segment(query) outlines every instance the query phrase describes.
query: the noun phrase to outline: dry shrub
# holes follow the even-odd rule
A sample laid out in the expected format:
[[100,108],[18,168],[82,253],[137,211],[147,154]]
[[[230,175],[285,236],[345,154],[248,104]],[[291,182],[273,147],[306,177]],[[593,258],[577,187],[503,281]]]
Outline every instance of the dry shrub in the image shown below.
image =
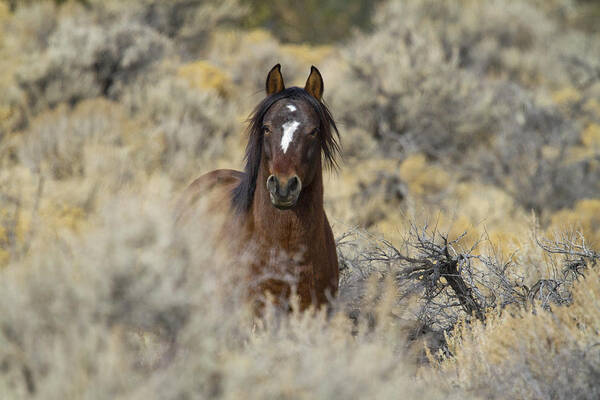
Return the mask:
[[229,136],[240,131],[241,127],[235,106],[219,95],[217,91],[201,91],[189,86],[185,80],[180,78],[167,77],[150,86],[141,85],[132,87],[129,93],[123,101],[137,120],[141,120],[146,125],[133,142],[137,149],[136,154],[147,170],[160,170],[169,172],[176,181],[188,181],[199,174],[207,161],[213,161],[220,157],[228,150],[226,141]]
[[[500,115],[493,111],[497,89],[492,83],[483,78],[484,71],[466,67],[461,59],[463,52],[475,46],[463,37],[455,38],[444,30],[456,29],[459,33],[470,17],[475,22],[483,10],[509,19],[515,10],[502,11],[493,5],[475,5],[464,13],[458,2],[442,3],[427,1],[389,2],[376,14],[377,27],[372,34],[360,36],[346,48],[344,56],[349,66],[340,86],[340,98],[334,100],[344,112],[342,116],[347,124],[360,126],[372,135],[382,138],[387,149],[407,148],[412,151],[416,146],[433,158],[448,155],[456,159],[476,143],[485,143],[495,132],[495,123]],[[481,19],[473,36],[494,38],[500,34],[487,33],[489,21]],[[501,25],[508,30],[514,25],[503,20]],[[510,41],[511,32],[506,32],[506,41]]]
[[28,130],[21,135],[17,148],[21,162],[35,171],[43,171],[57,179],[63,179],[74,175],[81,176],[85,174],[84,167],[85,162],[84,157],[86,147],[100,144],[116,146],[120,140],[122,127],[125,123],[126,117],[123,109],[117,105],[106,100],[98,99],[80,103],[71,111],[64,105],[56,109],[42,114],[34,120]]
[[400,166],[399,173],[401,177],[408,185],[409,190],[416,196],[422,196],[426,194],[436,194],[443,190],[447,185],[450,178],[446,171],[434,165],[427,165],[426,158],[423,154],[417,153],[406,158]]
[[584,130],[581,135],[581,140],[583,145],[592,149],[592,150],[597,152],[600,151],[600,125],[593,123],[587,126]]
[[[572,294],[572,286],[600,262],[600,253],[590,248],[584,237],[578,232],[558,235],[553,240],[539,239],[536,233],[529,242],[523,240],[521,249],[508,253],[485,237],[471,245],[465,246],[466,233],[454,239],[450,239],[448,233],[437,230],[437,226],[417,225],[413,223],[407,229],[404,241],[394,243],[359,231],[349,232],[337,241],[341,265],[341,282],[343,303],[349,310],[350,316],[371,318],[369,308],[356,302],[365,298],[371,280],[382,282],[386,279],[393,279],[396,301],[403,306],[392,314],[397,318],[418,322],[409,337],[426,341],[429,347],[449,356],[454,350],[445,346],[443,336],[461,323],[486,322],[490,310],[510,313],[517,310],[528,310],[532,305],[548,311],[560,306],[571,306],[577,297]],[[385,297],[386,291],[380,286],[381,296]]]
[[[457,336],[450,341],[452,356],[441,363],[442,379],[448,385],[457,385],[486,398],[507,398],[536,399],[545,398],[568,399],[586,399],[597,398],[600,394],[596,383],[600,375],[597,333],[600,328],[600,315],[596,306],[600,292],[598,270],[589,271],[587,277],[576,283],[573,293],[573,304],[568,307],[555,308],[552,313],[541,311],[506,312],[489,318],[487,323],[458,329]],[[448,376],[456,377],[449,381]]]
[[392,284],[382,295],[374,285],[363,304],[372,310],[378,323],[374,325],[363,319],[353,322],[340,311],[329,317],[323,312],[282,314],[269,307],[263,319],[253,321],[250,309],[245,303],[236,265],[217,257],[209,239],[210,224],[182,230],[174,225],[168,202],[170,190],[168,180],[156,179],[147,183],[147,189],[134,193],[124,190],[101,206],[89,227],[76,236],[64,230],[49,236],[43,231],[33,237],[29,252],[1,270],[0,357],[0,390],[11,398],[180,398],[185,397],[240,398],[288,397],[313,398],[360,398],[371,395],[390,397],[400,390],[415,397],[435,398],[443,393],[410,378],[413,369],[403,361],[403,326],[390,317],[392,311],[399,310]]
[[[286,87],[295,86],[303,87],[309,74],[311,65],[321,66],[327,59],[336,54],[336,50],[331,46],[316,46],[281,44],[278,39],[265,30],[256,29],[248,32],[240,31],[222,31],[215,34],[209,46],[208,57],[213,64],[226,71],[228,75],[241,92],[237,96],[244,108],[249,111],[263,95],[266,73],[277,63],[281,64]],[[328,82],[333,77],[325,75],[325,97],[328,97]]]
[[346,40],[356,30],[369,27],[371,23],[371,16],[375,7],[380,1],[352,0],[328,0],[316,2],[304,2],[300,3],[287,0],[282,1],[264,0],[246,0],[245,3],[251,5],[250,12],[245,21],[248,26],[253,27],[261,26],[271,30],[281,41],[300,43],[304,42],[317,43],[327,43]]
[[182,65],[178,70],[178,76],[186,79],[193,88],[207,91],[216,90],[222,97],[232,97],[234,89],[230,77],[223,71],[207,61],[202,60],[191,63]]
[[[223,26],[234,26],[247,12],[247,8],[237,0],[228,0],[224,1],[214,0],[137,0],[134,12],[144,24],[172,39],[181,55],[186,59],[193,59],[203,55],[203,51],[214,30]],[[124,5],[117,1],[112,3],[112,6],[130,13],[132,8],[130,4]]]
[[[11,29],[26,33],[19,41],[11,37],[11,55],[20,61],[15,77],[27,104],[22,106],[29,115],[64,102],[72,105],[84,99],[99,96],[119,99],[129,86],[143,84],[152,85],[164,70],[156,70],[163,58],[174,58],[177,49],[186,58],[199,55],[216,27],[238,18],[244,12],[235,1],[220,2],[182,1],[151,1],[141,0],[134,2],[90,2],[87,7],[74,4],[58,7],[48,3],[19,7]],[[34,21],[25,26],[29,18]]]
[[[341,110],[340,122],[376,139],[380,145],[379,152],[389,157],[403,158],[414,152],[421,152],[431,161],[436,161],[471,179],[477,177],[502,187],[528,209],[555,209],[572,205],[576,201],[599,191],[597,171],[588,169],[590,158],[570,163],[567,149],[577,144],[579,138],[577,117],[584,118],[575,105],[564,110],[550,101],[545,90],[535,91],[527,85],[538,78],[544,66],[558,64],[563,68],[555,73],[560,77],[549,85],[565,86],[565,81],[583,88],[599,79],[592,59],[579,62],[588,74],[585,78],[568,73],[571,58],[556,48],[549,56],[544,56],[545,46],[560,32],[555,22],[530,4],[508,1],[473,3],[463,12],[463,2],[391,1],[378,11],[374,33],[361,35],[343,50],[344,62],[330,65],[339,73],[330,92],[334,109]],[[580,102],[589,102],[593,93],[592,89],[582,95]],[[576,83],[586,81],[587,85]]]
[[15,56],[21,58],[36,52],[40,52],[47,47],[49,38],[56,29],[61,10],[52,1],[36,1],[23,7],[19,7],[14,13],[14,18],[9,18],[3,22],[3,30],[7,31],[6,40],[5,44],[11,46],[15,51]]
[[551,216],[551,223],[550,228],[556,231],[566,228],[581,231],[584,236],[588,241],[590,245],[597,248],[600,247],[600,200],[596,199],[585,199],[576,203],[574,209],[567,209],[559,210]]
[[0,139],[15,129],[20,129],[27,124],[29,111],[25,95],[15,80],[15,75],[22,65],[33,54],[39,53],[46,47],[49,35],[54,31],[57,22],[56,7],[48,2],[38,2],[27,9],[19,9],[14,16],[10,14],[5,3],[0,3],[0,91],[2,95],[0,99]]
[[[24,6],[19,8],[11,23],[25,30],[18,21],[30,19],[40,9],[53,21],[44,38],[36,47],[18,59],[15,80],[0,81],[0,87],[6,87],[6,95],[0,103],[0,128],[11,134],[18,128],[25,130],[9,142],[20,161],[37,170],[41,167],[55,178],[90,175],[83,171],[86,165],[96,171],[107,170],[106,166],[117,158],[129,157],[131,170],[141,170],[148,174],[161,170],[169,173],[179,182],[191,180],[207,159],[214,160],[224,154],[224,140],[239,124],[235,103],[225,99],[232,88],[214,91],[210,88],[190,86],[186,80],[195,80],[189,73],[182,79],[173,78],[179,62],[172,50],[189,33],[191,41],[197,35],[209,36],[209,31],[224,21],[224,15],[235,6],[235,2],[221,3],[140,1],[124,4],[118,2],[92,3],[87,7],[73,4],[68,6]],[[169,30],[184,15],[187,28],[173,32]],[[77,106],[80,102],[100,97],[108,98],[115,103],[93,100],[85,106]],[[199,26],[196,33],[187,32],[196,22],[212,23]],[[11,55],[16,54],[19,46],[3,48]],[[33,23],[33,32],[44,30]],[[10,35],[8,42],[17,40]]]
[[[172,78],[166,78],[149,87],[142,85],[133,85],[121,104],[100,98],[82,101],[73,108],[62,105],[53,110],[44,112],[32,120],[28,129],[8,141],[19,162],[56,179],[66,179],[76,177],[95,177],[127,168],[135,176],[139,170],[149,174],[158,171],[169,172],[176,181],[186,181],[198,174],[202,163],[222,156],[225,151],[225,141],[237,126],[234,109],[217,94],[198,91],[188,87],[185,82]],[[116,164],[118,158],[123,159]]]
[[[228,270],[218,272],[202,232],[197,231],[195,236],[179,237],[169,216],[165,195],[169,193],[168,185],[160,181],[150,185],[153,201],[122,195],[107,204],[91,230],[76,238],[65,231],[52,241],[42,235],[35,238],[28,256],[2,270],[2,300],[0,370],[2,392],[16,398],[36,395],[41,398],[114,397],[135,391],[143,378],[147,379],[159,362],[168,358],[175,340],[195,314],[202,316],[202,323],[195,322],[195,333],[200,334],[195,351],[209,359],[211,337],[222,337],[231,326],[227,321],[241,321],[234,316],[244,312],[244,307],[236,297],[235,285],[224,283]],[[197,375],[199,385],[202,376],[210,379],[211,373]],[[207,323],[210,315],[214,318],[214,323]],[[220,291],[221,287],[229,287],[230,291]],[[229,315],[229,319],[222,320],[221,315]],[[151,341],[146,348],[144,338]],[[143,360],[155,360],[148,365]]]
[[477,151],[474,155],[475,159],[467,163],[467,168],[495,184],[502,187],[527,209],[533,209],[539,212],[544,209],[555,209],[572,206],[574,202],[598,192],[598,171],[588,168],[588,161],[584,159],[574,162],[569,160],[569,149],[574,147],[578,141],[578,132],[573,123],[560,115],[556,109],[539,106],[517,86],[508,86],[498,91],[494,107],[502,117],[497,119],[496,132],[488,146]]
[[164,56],[169,46],[168,40],[149,28],[126,19],[109,19],[99,23],[93,20],[90,15],[79,14],[71,18],[62,19],[55,32],[50,36],[48,46],[44,53],[31,60],[19,71],[18,78],[19,84],[25,92],[30,106],[34,112],[47,107],[52,107],[63,102],[74,104],[83,99],[99,96],[118,98],[126,86],[138,79],[148,78],[149,71],[155,62]]
[[488,398],[558,398],[597,398],[598,392],[595,383],[600,375],[597,350],[597,334],[600,322],[598,311],[598,265],[600,253],[589,248],[583,236],[577,233],[558,236],[551,240],[537,239],[536,250],[523,245],[522,254],[504,255],[497,247],[461,248],[460,243],[447,240],[447,235],[415,226],[403,244],[397,245],[359,233],[363,241],[350,240],[348,235],[338,243],[342,265],[342,296],[352,294],[347,299],[351,316],[377,324],[382,322],[365,305],[352,307],[353,301],[369,297],[367,288],[375,282],[381,299],[386,296],[385,283],[392,276],[396,282],[396,295],[393,299],[403,305],[392,313],[400,322],[412,313],[421,324],[409,324],[408,338],[427,345],[427,358],[434,368],[422,367],[420,371],[425,380],[443,390],[460,389],[473,396]]
[[410,39],[420,43],[409,49],[401,35],[394,32],[390,35],[377,31],[363,43],[358,43],[351,49],[347,50],[346,59],[350,65],[348,74],[332,90],[331,96],[333,108],[340,110],[339,119],[343,125],[361,128],[365,134],[376,138],[380,144],[380,151],[386,156],[396,156],[415,151],[425,152],[428,157],[457,159],[475,143],[486,142],[491,131],[492,118],[488,110],[493,99],[490,91],[477,80],[453,68],[451,64],[446,64],[443,53],[425,46],[431,42],[425,37]]

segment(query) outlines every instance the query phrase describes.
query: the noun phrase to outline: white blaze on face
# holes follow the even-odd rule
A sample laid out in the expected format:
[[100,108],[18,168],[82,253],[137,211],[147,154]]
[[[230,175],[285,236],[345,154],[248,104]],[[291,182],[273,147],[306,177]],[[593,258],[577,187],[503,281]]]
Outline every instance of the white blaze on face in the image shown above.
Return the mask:
[[300,124],[298,121],[288,121],[282,125],[283,133],[281,143],[281,148],[285,154],[291,142],[292,142],[294,133]]
[[293,112],[297,109],[296,108],[294,105],[290,104],[289,103],[286,107],[290,110],[289,111]]

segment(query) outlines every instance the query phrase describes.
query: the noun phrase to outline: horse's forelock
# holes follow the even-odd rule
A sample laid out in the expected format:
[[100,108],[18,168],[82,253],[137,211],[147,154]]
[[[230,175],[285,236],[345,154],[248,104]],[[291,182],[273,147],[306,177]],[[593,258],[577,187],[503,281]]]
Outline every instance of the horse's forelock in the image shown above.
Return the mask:
[[332,116],[328,108],[323,102],[316,99],[303,89],[296,87],[291,87],[269,96],[259,103],[248,119],[248,132],[249,138],[245,152],[245,162],[244,175],[239,185],[234,188],[232,194],[232,206],[239,213],[246,212],[250,209],[253,200],[262,154],[262,142],[263,134],[262,129],[264,117],[272,105],[280,100],[291,98],[309,103],[318,114],[320,121],[320,131],[321,147],[326,167],[332,169],[337,169],[338,165],[337,159],[340,153],[339,132]]

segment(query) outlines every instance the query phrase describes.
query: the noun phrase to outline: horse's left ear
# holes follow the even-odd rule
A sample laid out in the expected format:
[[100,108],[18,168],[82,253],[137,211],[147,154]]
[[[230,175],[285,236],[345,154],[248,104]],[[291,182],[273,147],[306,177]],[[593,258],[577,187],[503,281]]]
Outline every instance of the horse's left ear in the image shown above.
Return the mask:
[[324,88],[323,80],[321,75],[319,71],[315,66],[311,66],[311,71],[304,88],[307,92],[320,101],[322,97]]

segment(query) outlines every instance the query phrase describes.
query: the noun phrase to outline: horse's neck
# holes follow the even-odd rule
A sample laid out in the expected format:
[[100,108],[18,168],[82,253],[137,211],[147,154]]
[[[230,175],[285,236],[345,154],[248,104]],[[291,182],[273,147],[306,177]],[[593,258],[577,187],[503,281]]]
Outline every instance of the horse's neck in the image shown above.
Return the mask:
[[291,246],[309,246],[311,241],[318,240],[323,230],[324,222],[323,195],[323,184],[322,173],[319,171],[310,185],[302,189],[297,205],[293,209],[284,211],[276,209],[272,204],[265,184],[267,177],[265,171],[261,169],[257,180],[255,196],[251,212],[255,229],[271,243],[286,242]]

